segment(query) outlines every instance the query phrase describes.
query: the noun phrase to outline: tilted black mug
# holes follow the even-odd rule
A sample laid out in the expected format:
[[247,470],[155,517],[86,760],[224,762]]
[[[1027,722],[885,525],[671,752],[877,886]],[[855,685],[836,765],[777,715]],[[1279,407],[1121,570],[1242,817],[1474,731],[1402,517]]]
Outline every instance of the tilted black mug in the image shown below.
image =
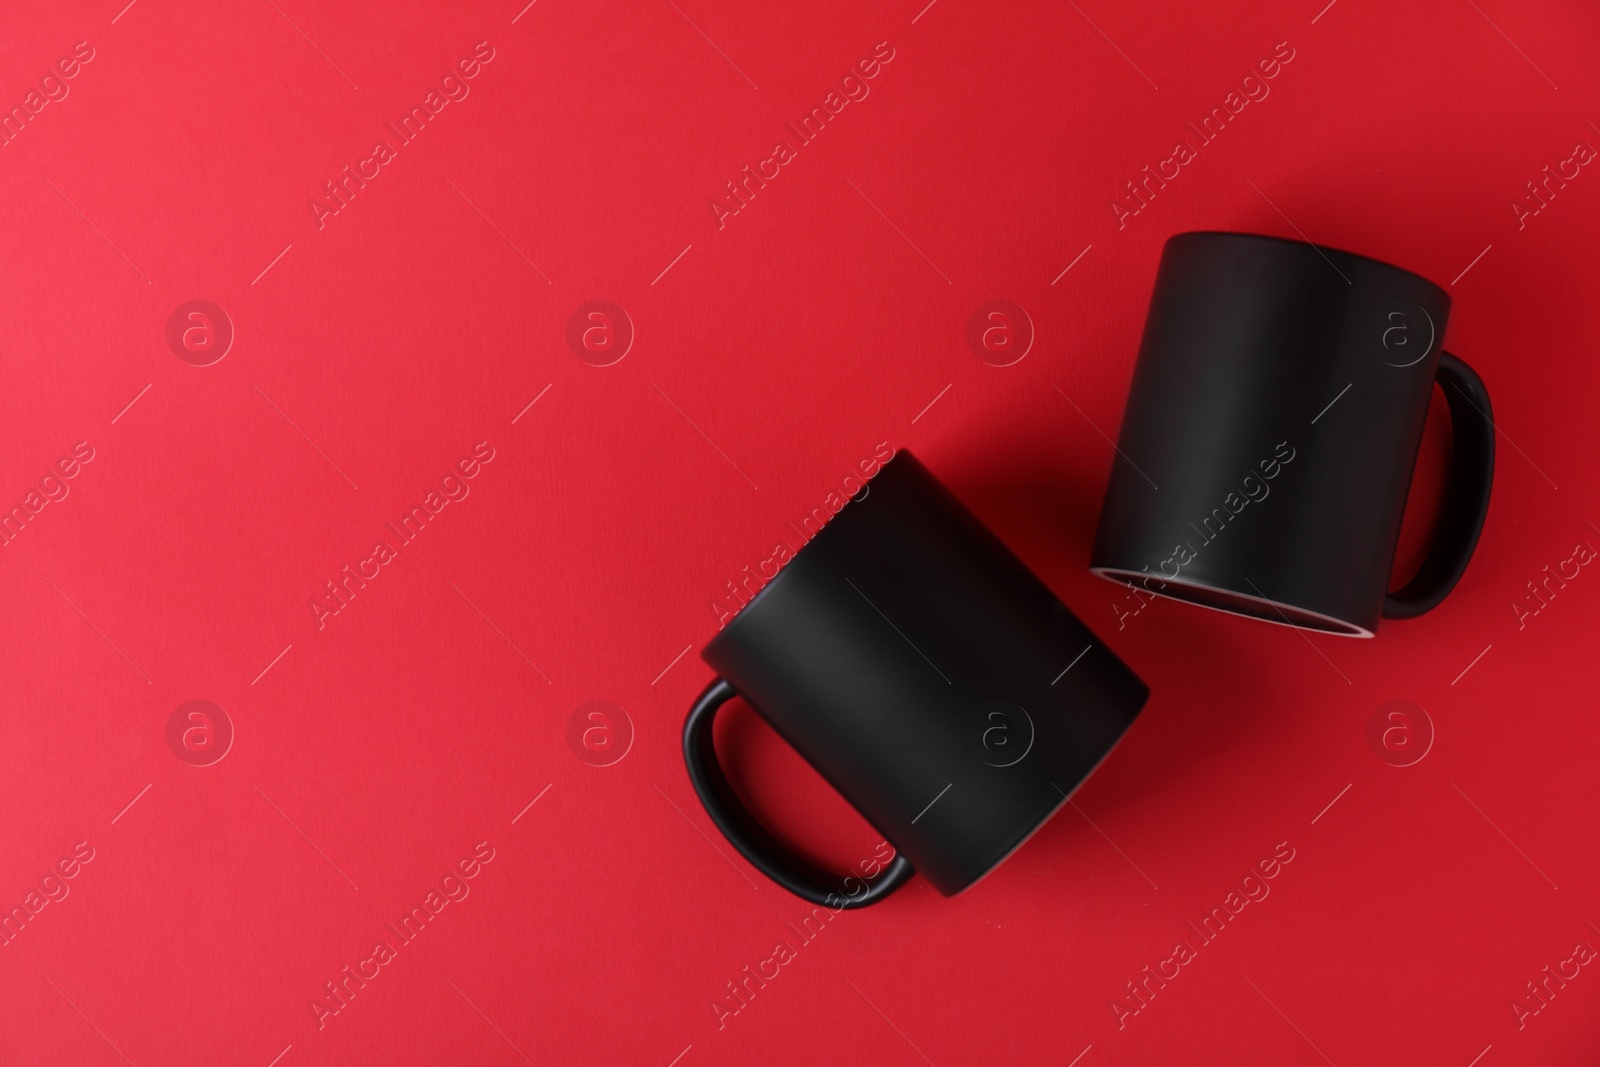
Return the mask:
[[[940,893],[952,896],[984,877],[1051,816],[1112,749],[1143,706],[1149,689],[914,457],[902,450],[807,543],[706,646],[701,655],[720,675],[700,697],[685,721],[684,753],[691,781],[713,822],[746,859],[777,883],[813,903],[849,908],[875,903],[920,870]],[[713,720],[720,704],[741,695],[893,845],[898,855],[871,884],[825,872],[783,845],[741,804],[720,767],[713,743]]]
[[[1484,383],[1464,362],[1441,350],[1451,299],[1440,286],[1400,268],[1336,249],[1266,236],[1209,232],[1175,235],[1164,246],[1091,561],[1093,572],[1141,590],[1255,618],[1349,636],[1373,636],[1380,617],[1410,618],[1438,606],[1465,571],[1486,517],[1494,465],[1492,410]],[[1435,381],[1448,401],[1453,441],[1447,485],[1432,544],[1418,572],[1402,590],[1387,587]]]

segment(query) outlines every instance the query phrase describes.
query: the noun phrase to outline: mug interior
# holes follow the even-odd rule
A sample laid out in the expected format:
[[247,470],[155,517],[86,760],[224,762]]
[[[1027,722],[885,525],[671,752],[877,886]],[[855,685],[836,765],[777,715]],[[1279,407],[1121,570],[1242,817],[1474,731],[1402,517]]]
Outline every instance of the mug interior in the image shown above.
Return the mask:
[[1112,567],[1090,567],[1091,572],[1110,581],[1137,585],[1150,593],[1227,613],[1300,629],[1308,629],[1339,636],[1370,638],[1374,636],[1373,631],[1333,617],[1260,596],[1226,589],[1190,579],[1155,577],[1146,572],[1134,572]]

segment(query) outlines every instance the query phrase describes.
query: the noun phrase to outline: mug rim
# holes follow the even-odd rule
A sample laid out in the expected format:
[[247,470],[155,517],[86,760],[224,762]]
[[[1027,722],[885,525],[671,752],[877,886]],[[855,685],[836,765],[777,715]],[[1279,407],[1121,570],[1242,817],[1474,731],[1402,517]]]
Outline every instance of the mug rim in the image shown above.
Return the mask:
[[[1162,585],[1219,594],[1253,605],[1260,605],[1273,609],[1277,615],[1259,614],[1194,597],[1154,589],[1147,583],[1142,587],[1151,594],[1225,614],[1300,630],[1312,630],[1334,636],[1362,639],[1373,639],[1376,631],[1352,622],[1283,601],[1243,592],[1218,584],[1190,578],[1169,578],[1157,576],[1153,579]],[[1089,567],[1091,573],[1109,582],[1127,584],[1154,576],[1111,565]],[[1285,611],[1301,617],[1301,622],[1290,621]]]
[[1205,229],[1181,232],[1168,237],[1162,248],[1184,238],[1199,237],[1220,237],[1268,242],[1282,245],[1306,247],[1328,254],[1386,269],[1412,278],[1433,288],[1443,300],[1446,312],[1450,310],[1453,302],[1449,293],[1444,286],[1417,272],[1377,258],[1338,247],[1302,239],[1295,239],[1251,232],[1215,229]]

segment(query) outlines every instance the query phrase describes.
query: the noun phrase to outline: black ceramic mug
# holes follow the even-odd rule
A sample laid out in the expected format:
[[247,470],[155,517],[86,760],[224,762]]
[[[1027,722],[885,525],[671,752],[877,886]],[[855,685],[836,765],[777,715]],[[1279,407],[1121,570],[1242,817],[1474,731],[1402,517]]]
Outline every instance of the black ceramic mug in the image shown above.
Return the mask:
[[[1440,349],[1451,301],[1443,288],[1417,275],[1366,257],[1303,242],[1235,233],[1187,233],[1170,238],[1163,250],[1091,562],[1093,572],[1142,590],[1260,619],[1350,636],[1372,637],[1381,617],[1410,618],[1436,607],[1457,583],[1473,553],[1487,512],[1494,462],[1492,411],[1484,383],[1465,363]],[[1432,544],[1418,573],[1403,589],[1390,593],[1388,583],[1434,383],[1448,400],[1453,440],[1447,486]]]
[[[991,871],[1052,815],[1116,744],[1144,704],[1149,690],[987,529],[909,453],[901,451],[707,644],[701,655],[720,675],[700,697],[685,723],[684,753],[691,780],[711,819],[747,860],[776,882],[813,903],[855,908],[876,902],[918,870],[944,895],[959,893]],[[870,884],[825,872],[780,843],[739,801],[717,761],[712,724],[719,705],[741,695],[893,845],[897,854],[887,871]]]

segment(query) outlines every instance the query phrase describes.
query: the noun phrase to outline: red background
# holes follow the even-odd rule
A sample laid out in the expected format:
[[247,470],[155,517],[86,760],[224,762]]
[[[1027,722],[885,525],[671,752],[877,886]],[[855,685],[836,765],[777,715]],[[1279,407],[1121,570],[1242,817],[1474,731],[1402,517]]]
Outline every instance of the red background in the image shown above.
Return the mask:
[[[1514,997],[1600,932],[1592,683],[1600,582],[1583,571],[1518,629],[1525,584],[1600,538],[1592,414],[1600,179],[1586,167],[1520,228],[1511,202],[1581,142],[1600,147],[1599,16],[1580,1],[1185,5],[811,4],[777,10],[705,0],[417,5],[95,0],[0,14],[0,102],[16,104],[82,39],[95,56],[0,154],[5,302],[0,501],[10,509],[80,440],[96,457],[1,552],[0,906],[17,908],[80,840],[95,856],[0,952],[0,1059],[33,1064],[755,1063],[1591,1063],[1600,1044],[1600,976],[1586,967],[1519,1028]],[[737,858],[698,807],[677,753],[682,714],[710,674],[694,654],[717,629],[713,600],[882,441],[913,449],[1151,684],[1154,696],[1121,747],[1065,809],[990,879],[952,900],[917,880],[879,908],[841,915],[805,945],[788,928],[808,911]],[[1303,236],[1392,261],[1451,287],[1450,346],[1488,380],[1502,434],[1492,509],[1471,569],[1443,607],[1367,642],[1312,636],[1161,600],[1117,627],[1121,591],[1085,571],[1126,385],[1162,240],[1195,227]],[[725,753],[774,825],[840,869],[869,856],[878,837],[746,711],[728,716]],[[308,603],[481,440],[496,456],[413,544],[320,629]],[[496,851],[470,888],[321,1028],[309,1002],[481,840]],[[495,56],[417,139],[320,229],[309,202],[481,40]],[[894,51],[869,88],[721,230],[710,202],[882,41]],[[1218,139],[1120,230],[1110,202],[1284,41],[1295,56]],[[1110,1004],[1283,841],[1296,856],[1218,939],[1122,1026]],[[563,340],[571,311],[597,297],[625,307],[638,336],[620,363],[585,364]],[[220,363],[191,367],[167,348],[167,316],[195,297],[225,308],[238,335]],[[964,340],[972,310],[996,298],[1024,307],[1038,336],[1020,363],[989,366]],[[165,739],[173,709],[197,697],[223,707],[237,734],[220,763],[188,766]],[[566,741],[572,710],[598,698],[625,708],[635,738],[620,763],[592,767]],[[1391,767],[1367,741],[1367,721],[1391,699],[1421,705],[1437,736],[1420,763]],[[1449,431],[1434,418],[1399,567],[1415,564]],[[783,939],[798,955],[720,1027],[712,1002]]]

